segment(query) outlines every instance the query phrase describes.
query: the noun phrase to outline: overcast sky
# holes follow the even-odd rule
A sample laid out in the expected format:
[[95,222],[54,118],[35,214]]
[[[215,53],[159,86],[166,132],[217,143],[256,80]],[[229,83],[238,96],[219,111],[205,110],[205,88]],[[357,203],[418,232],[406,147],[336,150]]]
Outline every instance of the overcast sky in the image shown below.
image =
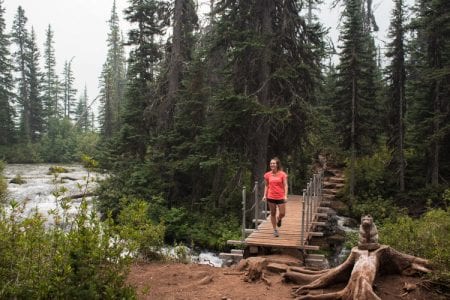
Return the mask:
[[[65,61],[74,57],[72,64],[75,78],[75,86],[80,94],[87,85],[89,99],[91,100],[98,95],[98,78],[106,58],[106,40],[109,29],[107,22],[110,18],[113,0],[4,0],[5,16],[8,30],[10,30],[19,5],[25,10],[25,15],[28,19],[28,28],[34,27],[42,58],[46,29],[50,23],[54,32],[54,44],[57,63],[57,73],[61,74]],[[374,0],[375,13],[377,22],[380,27],[378,39],[385,40],[392,7],[392,0]],[[329,5],[325,3],[318,14],[320,18],[326,27],[330,27],[333,40],[337,41],[337,29],[339,14],[337,10],[330,10]],[[129,26],[123,19],[123,10],[128,6],[128,0],[116,0],[117,9],[121,22],[121,27],[126,37],[126,32]],[[202,4],[207,4],[210,0],[198,0]],[[333,2],[330,0],[325,0],[326,3]]]

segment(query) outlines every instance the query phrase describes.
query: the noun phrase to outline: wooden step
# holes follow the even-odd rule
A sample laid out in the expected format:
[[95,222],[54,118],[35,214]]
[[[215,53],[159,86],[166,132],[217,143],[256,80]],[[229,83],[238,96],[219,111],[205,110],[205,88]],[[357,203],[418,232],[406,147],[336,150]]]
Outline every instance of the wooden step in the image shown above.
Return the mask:
[[335,194],[339,191],[338,190],[334,189],[324,189],[323,192],[324,195],[337,195]]
[[321,254],[307,254],[306,258],[321,259],[325,259],[325,255]]
[[245,241],[237,240],[227,240],[227,245],[241,245],[245,244],[244,245],[246,244]]
[[329,177],[327,181],[331,183],[344,183],[345,179],[342,177]]
[[309,234],[311,236],[317,237],[321,237],[325,234],[322,232],[309,232],[306,234]]
[[235,258],[242,259],[243,257],[243,253],[226,253],[224,252],[219,254],[219,258],[223,259],[230,258],[237,259]]
[[315,221],[311,223],[313,224],[311,225],[322,226],[326,226],[327,223],[325,222]]

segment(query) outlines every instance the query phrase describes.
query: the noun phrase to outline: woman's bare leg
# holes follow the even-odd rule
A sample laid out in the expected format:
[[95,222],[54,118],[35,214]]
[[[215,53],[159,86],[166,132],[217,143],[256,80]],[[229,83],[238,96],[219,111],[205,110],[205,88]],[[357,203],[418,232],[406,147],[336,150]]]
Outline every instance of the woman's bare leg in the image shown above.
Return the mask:
[[274,230],[276,229],[276,224],[277,220],[276,219],[276,215],[277,205],[272,203],[268,202],[270,211],[271,218],[271,222]]

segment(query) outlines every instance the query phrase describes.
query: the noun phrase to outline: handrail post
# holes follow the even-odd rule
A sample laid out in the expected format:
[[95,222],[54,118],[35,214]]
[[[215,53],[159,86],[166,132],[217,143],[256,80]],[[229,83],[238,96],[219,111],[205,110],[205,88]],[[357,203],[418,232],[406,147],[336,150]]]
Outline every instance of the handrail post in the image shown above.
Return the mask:
[[258,181],[255,181],[254,190],[255,207],[254,211],[255,215],[255,229],[258,229],[259,210],[258,187]]
[[304,237],[305,231],[305,225],[304,227],[305,221],[305,203],[306,189],[303,189],[302,206],[302,214],[301,231],[301,246],[302,246],[306,243],[303,241],[305,241]]
[[310,192],[311,194],[310,182],[308,182],[307,187],[307,194],[306,198],[307,202],[307,219],[306,228],[308,232],[310,231],[310,227],[311,213],[311,201]]
[[242,241],[246,240],[245,239],[245,225],[246,217],[245,218],[246,211],[246,188],[247,187],[243,186],[242,195],[242,207],[243,205],[242,212]]

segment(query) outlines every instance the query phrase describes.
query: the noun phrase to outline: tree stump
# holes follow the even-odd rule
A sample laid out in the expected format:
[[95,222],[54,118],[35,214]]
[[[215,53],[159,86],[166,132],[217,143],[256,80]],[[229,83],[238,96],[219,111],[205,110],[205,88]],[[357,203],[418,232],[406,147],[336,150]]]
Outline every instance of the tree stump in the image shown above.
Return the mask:
[[[285,280],[304,285],[294,291],[294,295],[303,300],[310,299],[363,299],[367,300],[380,299],[373,291],[372,286],[375,278],[378,272],[385,274],[400,274],[409,276],[419,272],[427,273],[430,272],[430,264],[428,260],[401,253],[386,245],[379,245],[378,249],[371,251],[354,247],[350,255],[344,263],[337,267],[332,269],[319,271],[313,271],[300,268],[289,269],[284,275]],[[348,282],[347,286],[342,290],[318,295],[313,293],[315,289],[325,288],[331,285],[344,282]]]

